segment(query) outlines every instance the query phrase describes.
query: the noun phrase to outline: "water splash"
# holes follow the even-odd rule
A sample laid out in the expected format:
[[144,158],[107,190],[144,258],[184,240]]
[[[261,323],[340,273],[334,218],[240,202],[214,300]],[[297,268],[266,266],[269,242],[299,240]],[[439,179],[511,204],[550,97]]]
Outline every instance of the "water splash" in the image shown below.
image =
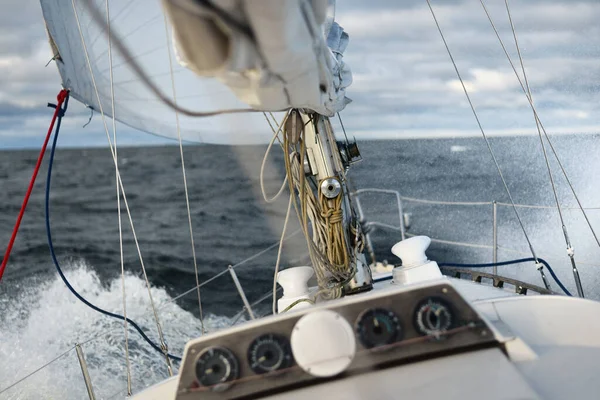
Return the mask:
[[[0,391],[78,343],[82,343],[97,398],[121,398],[125,397],[126,378],[124,348],[124,335],[122,322],[101,315],[82,304],[69,292],[60,279],[57,277],[45,282],[34,279],[19,283],[14,296],[0,296]],[[71,350],[58,360],[12,388],[0,394],[0,399],[79,399],[87,397],[75,351]],[[199,320],[176,304],[164,289],[152,287],[150,292],[159,308],[159,316],[171,354],[182,354],[185,343],[191,338],[201,336]],[[116,313],[122,313],[121,282],[120,277],[103,286],[97,275],[84,262],[76,262],[67,266],[66,276],[82,295],[94,304]],[[134,330],[129,330],[132,377],[134,393],[168,376],[163,356],[150,348]],[[144,280],[128,274],[125,279],[127,298],[128,316],[139,324],[154,341],[157,337],[156,328]],[[210,331],[231,325],[227,317],[208,316],[204,321]]]

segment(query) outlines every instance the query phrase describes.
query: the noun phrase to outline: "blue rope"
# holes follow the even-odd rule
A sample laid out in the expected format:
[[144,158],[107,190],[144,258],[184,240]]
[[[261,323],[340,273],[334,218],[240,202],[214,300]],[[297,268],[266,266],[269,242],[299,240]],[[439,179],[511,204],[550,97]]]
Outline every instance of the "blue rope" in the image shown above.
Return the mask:
[[[537,260],[534,258],[525,258],[513,260],[494,263],[480,264],[470,264],[448,263],[439,263],[438,265],[441,267],[455,267],[476,268],[480,268],[509,265],[527,262],[534,262]],[[536,259],[547,268],[550,274],[554,280],[567,296],[573,296],[566,288],[557,276],[553,270],[550,266],[545,260],[541,258]]]
[[[125,320],[124,316],[114,313],[105,310],[92,304],[76,291],[65,276],[60,266],[56,256],[51,235],[49,202],[51,182],[52,169],[56,145],[60,129],[62,118],[67,109],[69,98],[67,94],[63,107],[58,116],[54,139],[52,144],[48,167],[45,195],[45,215],[46,229],[49,249],[54,264],[60,277],[67,287],[75,297],[87,306],[96,311],[107,316],[121,320]],[[164,354],[160,346],[153,342],[138,325],[133,320],[126,318],[127,322],[137,330],[137,331],[148,344],[157,351]],[[168,357],[177,361],[181,361],[180,357],[167,353]]]

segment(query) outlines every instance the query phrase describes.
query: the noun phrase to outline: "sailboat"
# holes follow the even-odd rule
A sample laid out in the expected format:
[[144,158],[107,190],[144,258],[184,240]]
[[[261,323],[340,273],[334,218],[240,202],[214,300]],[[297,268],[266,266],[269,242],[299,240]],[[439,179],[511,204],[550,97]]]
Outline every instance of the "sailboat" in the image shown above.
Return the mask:
[[[226,329],[204,332],[202,301],[186,182],[185,191],[196,278],[193,294],[197,294],[202,335],[188,341],[182,355],[173,354],[163,333],[159,313],[154,304],[141,251],[137,247],[157,330],[151,335],[127,316],[125,300],[122,314],[106,310],[82,297],[63,274],[53,248],[49,217],[46,221],[51,255],[60,275],[71,292],[88,307],[124,323],[126,353],[128,336],[140,334],[162,357],[170,378],[133,394],[127,356],[128,386],[123,394],[140,400],[161,399],[299,398],[382,399],[410,398],[503,399],[533,399],[596,398],[600,390],[595,374],[600,352],[599,302],[586,299],[549,161],[548,168],[577,296],[573,296],[544,259],[535,252],[519,210],[478,115],[431,3],[426,1],[510,202],[505,206],[513,211],[531,252],[531,257],[488,263],[446,264],[429,259],[426,253],[433,239],[408,232],[409,215],[402,211],[402,197],[391,189],[355,190],[348,174],[362,158],[357,141],[337,139],[332,121],[349,103],[351,72],[342,58],[350,37],[336,21],[332,1],[218,1],[162,0],[164,29],[152,29],[144,44],[166,43],[168,56],[150,70],[141,66],[138,58],[152,53],[152,49],[134,49],[113,25],[128,9],[128,4],[112,15],[107,1],[72,0],[70,7],[57,0],[41,0],[50,45],[64,84],[54,112],[58,131],[70,96],[101,115],[114,163],[119,214],[124,205],[132,234],[137,238],[117,160],[115,120],[157,135],[177,137],[182,154],[182,170],[186,181],[182,142],[191,138],[212,140],[219,123],[238,128],[220,141],[249,142],[254,132],[240,132],[244,119],[265,119],[271,125],[270,144],[263,160],[263,170],[272,146],[282,148],[285,179],[274,198],[260,189],[267,203],[288,192],[287,210],[275,260],[273,289],[265,299],[272,300],[272,315],[257,317],[233,266],[227,267],[249,319]],[[366,193],[397,195],[399,227],[366,221],[361,196]],[[308,264],[281,268],[281,246],[288,234],[287,223],[295,217],[304,240]],[[534,119],[547,160],[554,155],[560,161],[545,130],[523,71],[519,76],[519,63],[506,52]],[[392,228],[400,239],[390,250],[399,260],[389,263],[377,255],[369,230],[376,226]],[[520,263],[534,264],[542,284],[538,285],[498,274],[499,266]],[[89,398],[96,398],[82,346],[76,348]],[[132,31],[159,24],[156,17],[146,9],[148,19]],[[188,75],[185,87],[177,86],[178,77]],[[494,22],[482,0],[483,8],[495,32]],[[106,55],[110,61],[106,67],[97,61]],[[50,158],[49,179],[56,142],[56,135]],[[50,183],[48,178],[46,208],[48,214]],[[580,212],[587,213],[577,198]]]

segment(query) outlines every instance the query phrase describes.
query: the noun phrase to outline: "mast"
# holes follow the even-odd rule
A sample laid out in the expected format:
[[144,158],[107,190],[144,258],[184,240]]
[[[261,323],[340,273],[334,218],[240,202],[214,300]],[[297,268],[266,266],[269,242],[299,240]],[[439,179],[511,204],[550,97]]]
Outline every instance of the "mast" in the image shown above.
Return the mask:
[[284,126],[284,148],[286,152],[286,171],[289,177],[290,189],[294,199],[297,213],[307,241],[310,256],[319,285],[319,295],[323,298],[333,298],[372,289],[372,282],[370,268],[363,253],[364,239],[356,213],[352,203],[346,172],[351,164],[361,158],[355,143],[338,144],[328,117],[315,113],[294,109],[289,114]]

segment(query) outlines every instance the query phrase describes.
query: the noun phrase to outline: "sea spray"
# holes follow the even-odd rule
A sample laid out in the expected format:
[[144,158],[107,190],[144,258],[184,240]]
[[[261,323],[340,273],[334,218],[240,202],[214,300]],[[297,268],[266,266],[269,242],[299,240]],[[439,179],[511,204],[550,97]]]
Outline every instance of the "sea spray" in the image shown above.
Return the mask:
[[[126,382],[126,371],[123,322],[102,315],[85,306],[70,293],[59,278],[55,277],[45,282],[35,279],[21,281],[16,295],[12,298],[1,297],[0,310],[0,391],[64,352],[73,348],[75,343],[82,343],[97,398],[124,397]],[[7,391],[0,394],[0,399],[84,399],[86,394],[75,352],[72,350],[56,361]],[[171,353],[181,355],[185,344],[188,340],[201,335],[199,320],[176,304],[164,289],[151,287],[151,293],[159,311],[160,322]],[[121,279],[117,278],[103,286],[95,272],[82,262],[67,265],[66,276],[76,289],[89,301],[112,312],[122,313]],[[133,387],[135,392],[168,377],[164,357],[149,346],[136,331],[129,328],[129,346]],[[145,281],[128,273],[125,278],[127,298],[127,315],[141,326],[153,340],[157,340],[156,326],[149,301]],[[209,331],[229,326],[232,322],[228,318],[209,315],[204,322]]]

